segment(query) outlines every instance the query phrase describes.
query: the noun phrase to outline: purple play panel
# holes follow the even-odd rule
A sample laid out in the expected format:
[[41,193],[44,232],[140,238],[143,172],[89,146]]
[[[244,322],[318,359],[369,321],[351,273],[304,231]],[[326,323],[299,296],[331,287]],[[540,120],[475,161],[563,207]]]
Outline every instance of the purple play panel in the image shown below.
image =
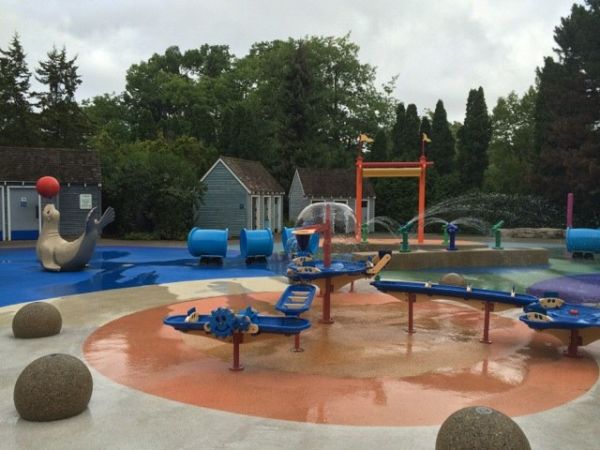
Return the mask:
[[544,296],[547,292],[556,292],[558,296],[566,301],[573,303],[600,303],[600,273],[595,274],[585,274],[560,277],[546,280],[536,283],[527,289],[527,293],[540,297]]

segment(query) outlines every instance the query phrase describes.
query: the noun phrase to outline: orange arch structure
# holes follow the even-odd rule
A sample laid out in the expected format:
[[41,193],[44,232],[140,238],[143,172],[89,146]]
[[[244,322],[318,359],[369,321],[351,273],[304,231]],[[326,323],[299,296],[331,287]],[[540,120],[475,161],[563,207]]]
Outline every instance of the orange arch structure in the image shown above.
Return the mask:
[[356,201],[355,208],[356,220],[355,237],[358,242],[361,238],[362,216],[362,192],[363,178],[376,177],[419,177],[418,212],[418,223],[417,234],[419,243],[424,243],[424,228],[426,189],[426,170],[428,166],[432,166],[433,162],[427,161],[426,157],[423,153],[418,162],[364,162],[361,151],[356,160]]

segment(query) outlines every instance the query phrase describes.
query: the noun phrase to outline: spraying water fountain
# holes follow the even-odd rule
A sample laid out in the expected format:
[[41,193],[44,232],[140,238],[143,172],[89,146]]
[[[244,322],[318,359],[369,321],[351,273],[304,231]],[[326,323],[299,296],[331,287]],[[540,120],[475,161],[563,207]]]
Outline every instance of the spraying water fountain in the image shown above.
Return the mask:
[[[391,258],[389,254],[378,256],[360,261],[345,261],[332,259],[332,239],[334,234],[338,233],[344,236],[353,233],[355,224],[353,211],[346,205],[330,202],[322,202],[307,206],[299,215],[294,232],[300,250],[303,256],[292,259],[287,271],[288,278],[293,282],[316,284],[322,293],[323,301],[323,310],[321,323],[329,324],[333,322],[331,315],[331,294],[340,288],[359,279],[373,276],[380,272]],[[310,236],[317,231],[323,236],[323,260],[318,260],[308,253]]]

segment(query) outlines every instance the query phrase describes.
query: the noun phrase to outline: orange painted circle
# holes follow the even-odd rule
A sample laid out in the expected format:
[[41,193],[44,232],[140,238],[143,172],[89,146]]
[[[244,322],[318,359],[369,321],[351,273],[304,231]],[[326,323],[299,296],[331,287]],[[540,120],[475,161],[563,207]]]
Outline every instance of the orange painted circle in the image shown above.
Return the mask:
[[303,422],[376,426],[411,426],[440,424],[453,412],[466,406],[485,405],[513,416],[535,413],[564,404],[587,392],[598,379],[598,367],[593,358],[586,356],[577,359],[562,357],[557,340],[542,333],[535,333],[518,321],[493,315],[491,326],[491,346],[479,343],[483,316],[480,311],[451,304],[418,300],[415,306],[415,323],[417,334],[406,334],[406,305],[380,293],[345,293],[333,295],[332,315],[337,320],[332,326],[318,323],[320,299],[316,299],[308,316],[314,326],[302,334],[303,353],[291,352],[293,337],[261,335],[264,339],[247,338],[241,349],[242,372],[230,372],[232,346],[224,341],[180,333],[162,324],[164,316],[184,313],[193,305],[202,314],[225,304],[236,310],[251,305],[263,312],[272,312],[278,293],[255,293],[195,300],[142,311],[115,320],[97,329],[84,343],[85,358],[97,370],[114,381],[144,392],[189,404],[254,416]]

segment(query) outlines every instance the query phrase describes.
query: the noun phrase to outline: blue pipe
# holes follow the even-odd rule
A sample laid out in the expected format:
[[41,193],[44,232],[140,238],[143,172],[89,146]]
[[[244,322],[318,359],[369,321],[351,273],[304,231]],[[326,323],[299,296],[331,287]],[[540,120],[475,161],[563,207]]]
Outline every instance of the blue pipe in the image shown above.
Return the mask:
[[273,252],[273,234],[269,228],[256,230],[251,230],[244,228],[240,234],[240,250],[241,256],[245,258],[258,257],[270,257]]
[[572,253],[577,252],[600,253],[600,229],[576,228],[569,228],[566,232],[566,241],[567,251]]
[[187,241],[188,249],[191,254],[196,257],[218,257],[225,258],[227,251],[228,229],[221,230],[217,229],[203,229],[195,227],[189,232]]

